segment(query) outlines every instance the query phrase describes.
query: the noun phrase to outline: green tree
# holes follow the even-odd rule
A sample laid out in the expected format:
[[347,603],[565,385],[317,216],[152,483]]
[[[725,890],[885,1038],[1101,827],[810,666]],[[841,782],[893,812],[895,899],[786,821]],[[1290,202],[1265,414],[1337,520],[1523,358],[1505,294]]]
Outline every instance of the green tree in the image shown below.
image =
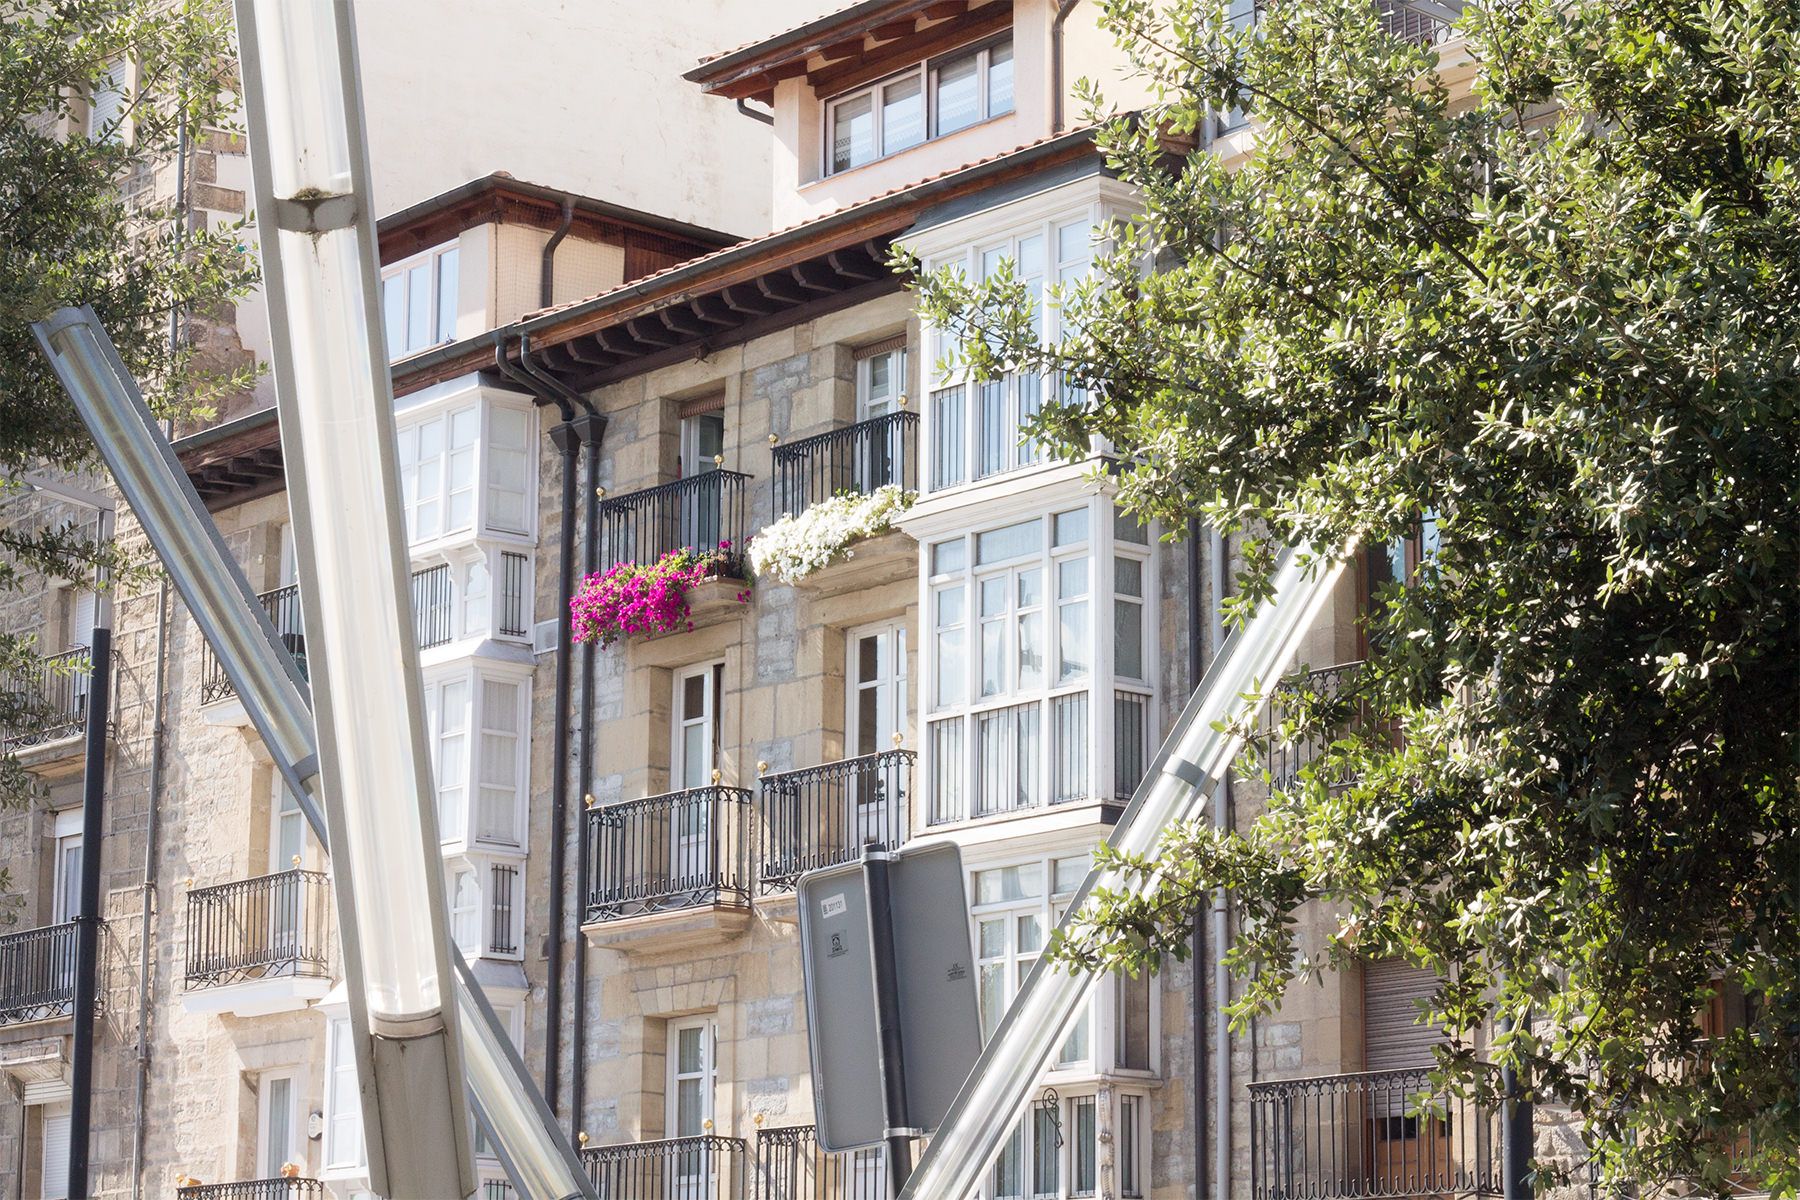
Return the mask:
[[[1467,11],[1446,44],[1385,33],[1366,0],[1268,0],[1248,27],[1205,0],[1106,0],[1104,20],[1155,101],[1135,119],[1109,118],[1098,136],[1112,166],[1143,198],[1142,220],[1116,230],[1092,280],[1061,295],[1076,333],[1044,344],[1017,283],[938,276],[920,282],[926,315],[964,335],[952,356],[982,375],[1006,369],[1060,371],[1086,398],[1046,408],[1033,432],[1071,454],[1097,436],[1117,447],[1123,502],[1176,528],[1198,516],[1246,538],[1239,605],[1264,596],[1273,544],[1382,545],[1434,520],[1441,549],[1407,586],[1386,588],[1366,619],[1374,652],[1345,701],[1300,704],[1286,731],[1329,734],[1332,747],[1246,828],[1217,837],[1204,823],[1171,832],[1140,895],[1110,895],[1057,951],[1068,962],[1134,968],[1187,954],[1187,917],[1215,885],[1231,888],[1240,925],[1229,956],[1247,981],[1240,1021],[1304,977],[1362,956],[1401,954],[1441,975],[1435,1008],[1454,1034],[1520,1025],[1491,1046],[1542,1100],[1574,1108],[1601,1170],[1647,1182],[1687,1177],[1723,1193],[1727,1150],[1749,1133],[1763,1185],[1790,1196],[1800,1180],[1800,234],[1800,6],[1780,0],[1507,0]],[[1748,1024],[1703,1044],[1699,1017],[1720,979],[1752,996]],[[1253,117],[1252,145],[1230,164],[1204,148],[1219,113]],[[1299,955],[1293,916],[1313,901],[1339,916],[1323,955]],[[1481,1078],[1461,1040],[1442,1067],[1474,1089]]]
[[[255,281],[254,264],[240,227],[189,228],[179,220],[166,179],[184,131],[227,128],[233,108],[234,39],[226,0],[0,0],[0,290],[0,480],[31,469],[57,474],[90,470],[96,463],[86,430],[35,347],[29,325],[65,304],[91,304],[164,416],[201,416],[215,394],[244,383],[240,374],[207,370],[185,339],[170,337],[171,319],[179,313],[220,313]],[[17,520],[21,509],[12,486],[0,483],[12,520],[0,532],[0,591],[16,591],[46,574],[73,580],[89,578],[102,553],[82,529]],[[0,633],[0,702],[0,729],[29,728],[45,716],[35,690],[18,682],[32,673],[39,649],[30,637]],[[0,756],[0,804],[20,804],[30,793],[30,779],[11,754]]]

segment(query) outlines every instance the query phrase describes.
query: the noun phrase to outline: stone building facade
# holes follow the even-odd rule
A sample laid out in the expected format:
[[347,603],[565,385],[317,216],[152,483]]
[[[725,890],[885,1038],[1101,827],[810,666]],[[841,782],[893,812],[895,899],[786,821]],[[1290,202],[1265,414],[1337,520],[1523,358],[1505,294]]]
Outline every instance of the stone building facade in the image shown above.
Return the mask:
[[[1134,201],[1067,117],[1073,80],[1118,70],[1091,10],[1040,0],[864,3],[703,62],[683,86],[773,111],[773,142],[773,209],[800,222],[749,241],[493,174],[412,206],[382,223],[384,291],[417,625],[452,932],[606,1195],[724,1200],[863,1200],[887,1194],[882,1152],[818,1149],[793,886],[798,873],[879,847],[950,843],[961,853],[982,1018],[991,1029],[1027,970],[1213,653],[1232,547],[1137,523],[1114,509],[1104,446],[1080,462],[1052,462],[1019,431],[1059,380],[959,378],[887,261],[896,247],[977,276],[1010,261],[1056,324],[1055,288],[1086,273],[1109,221],[1130,218]],[[107,1003],[93,1146],[100,1195],[365,1196],[354,1073],[321,856],[186,612],[171,604],[160,776],[151,774],[159,626],[155,587],[120,598],[107,846]],[[1429,982],[1390,962],[1331,977],[1240,1033],[1221,1031],[1218,1001],[1233,988],[1203,959],[1148,978],[1101,980],[983,1187],[985,1197],[1190,1197],[1209,1179],[1213,1195],[1498,1195],[1496,1114],[1467,1111],[1440,1125],[1407,1114],[1436,1035],[1410,1020]],[[305,659],[274,416],[260,401],[179,442],[181,459],[291,652]],[[67,1102],[67,1003],[33,1008],[0,993],[0,1162],[15,1163],[19,1200],[54,1197],[47,1129]],[[579,576],[685,549],[724,554],[680,628],[560,655],[569,595]],[[58,926],[59,860],[80,789],[79,740],[66,728],[14,748],[47,789],[44,807],[0,816],[23,931]],[[913,497],[891,526],[801,580],[747,577],[746,545],[770,526],[891,484]],[[1423,545],[1371,555],[1346,574],[1295,665],[1330,672],[1361,658],[1359,617],[1371,580],[1405,574]],[[47,646],[79,645],[78,596],[52,588],[7,598],[8,629],[41,628]],[[485,1200],[512,1194],[491,1147],[477,1139]],[[1218,799],[1238,822],[1254,816],[1260,785],[1246,779]],[[205,187],[241,179],[241,161],[212,168]],[[1330,914],[1312,913],[1302,938],[1321,941]]]

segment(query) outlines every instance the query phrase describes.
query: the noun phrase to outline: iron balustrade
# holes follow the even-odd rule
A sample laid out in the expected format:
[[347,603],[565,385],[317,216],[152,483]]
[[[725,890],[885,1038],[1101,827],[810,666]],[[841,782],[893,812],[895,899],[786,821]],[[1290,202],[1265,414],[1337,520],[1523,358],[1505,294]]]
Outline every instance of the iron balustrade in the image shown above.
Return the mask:
[[74,921],[0,935],[0,1026],[29,1022],[69,1015],[73,1009],[77,937]]
[[1263,711],[1256,737],[1263,747],[1272,787],[1281,788],[1293,783],[1302,769],[1323,755],[1333,739],[1330,734],[1312,733],[1290,743],[1280,736],[1280,725],[1293,703],[1284,704],[1284,698],[1304,693],[1318,697],[1326,703],[1336,702],[1350,693],[1353,684],[1364,664],[1358,661],[1315,670],[1286,678],[1277,685],[1270,703]]
[[601,570],[625,563],[649,566],[664,555],[684,548],[703,553],[717,550],[729,543],[725,551],[731,572],[738,571],[747,533],[746,487],[750,476],[717,468],[678,480],[605,500],[598,507]]
[[587,1148],[581,1150],[581,1160],[600,1200],[749,1200],[751,1195],[746,1148],[743,1139],[705,1135]]
[[814,1125],[759,1130],[756,1139],[756,1174],[763,1200],[888,1200],[884,1147],[837,1153],[825,1152],[818,1144]]
[[318,1179],[281,1177],[257,1180],[179,1187],[176,1193],[178,1200],[296,1200],[300,1198],[318,1198],[324,1200],[328,1195],[325,1184]]
[[752,882],[750,839],[752,795],[748,790],[714,785],[588,809],[586,826],[590,877],[585,881],[587,922],[611,921],[650,913],[716,905],[741,907],[749,905]]
[[1151,698],[1148,694],[1133,691],[1115,690],[1114,698],[1114,797],[1122,801],[1129,800],[1144,777],[1149,759],[1149,717]]
[[287,977],[327,977],[329,973],[327,934],[330,918],[327,877],[320,872],[295,869],[188,892],[186,985],[191,989],[221,986],[252,979]]
[[778,511],[795,517],[812,505],[840,494],[868,495],[882,486],[895,485],[907,491],[917,491],[916,441],[919,418],[917,412],[898,410],[772,448]]
[[[307,665],[304,626],[298,584],[291,584],[258,594],[258,599],[275,628],[280,643],[293,658],[303,679],[307,677]],[[200,682],[201,703],[206,704],[232,697],[236,692],[211,646],[203,640]]]
[[499,636],[521,638],[528,636],[531,613],[529,603],[530,591],[529,559],[526,554],[504,550],[500,555],[501,571],[500,606],[498,629]]
[[908,801],[911,793],[914,752],[893,750],[804,769],[765,776],[761,782],[758,817],[759,851],[757,869],[759,895],[792,892],[799,876],[807,870],[858,860],[866,848],[895,849],[906,839]]
[[411,572],[411,587],[417,648],[424,649],[445,644],[452,640],[454,624],[454,602],[452,574],[449,564],[441,564]]
[[1397,1200],[1410,1197],[1500,1196],[1502,1111],[1434,1084],[1429,1069],[1411,1069],[1249,1084],[1252,1200]]
[[489,952],[500,955],[512,955],[518,953],[514,931],[514,893],[518,875],[518,867],[502,864],[493,864],[491,868],[492,898],[490,917]]
[[482,1182],[481,1193],[482,1200],[513,1200],[515,1193],[509,1181],[501,1179],[489,1179]]
[[0,736],[0,744],[11,750],[72,738],[84,732],[90,686],[90,651],[84,647],[38,658],[35,662],[12,673],[4,688],[9,695],[5,708],[16,711]]

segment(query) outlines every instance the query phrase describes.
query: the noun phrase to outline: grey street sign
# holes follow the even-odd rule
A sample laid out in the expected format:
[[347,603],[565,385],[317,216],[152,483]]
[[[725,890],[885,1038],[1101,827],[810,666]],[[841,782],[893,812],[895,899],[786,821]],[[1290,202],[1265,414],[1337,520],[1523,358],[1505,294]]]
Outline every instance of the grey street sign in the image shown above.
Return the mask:
[[798,903],[818,1141],[826,1151],[839,1152],[928,1133],[942,1119],[982,1048],[978,1005],[960,853],[954,845],[939,843],[808,873],[798,883]]

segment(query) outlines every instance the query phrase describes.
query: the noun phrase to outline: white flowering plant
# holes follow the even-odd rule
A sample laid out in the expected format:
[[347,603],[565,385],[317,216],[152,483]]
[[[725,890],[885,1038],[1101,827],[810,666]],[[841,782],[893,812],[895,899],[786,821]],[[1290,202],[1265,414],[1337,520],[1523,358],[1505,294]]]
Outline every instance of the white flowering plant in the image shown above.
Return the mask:
[[792,584],[840,559],[854,556],[851,544],[861,539],[888,531],[894,518],[912,505],[914,494],[890,483],[866,495],[840,494],[810,507],[798,515],[782,517],[759,532],[749,543],[748,556],[753,574]]

